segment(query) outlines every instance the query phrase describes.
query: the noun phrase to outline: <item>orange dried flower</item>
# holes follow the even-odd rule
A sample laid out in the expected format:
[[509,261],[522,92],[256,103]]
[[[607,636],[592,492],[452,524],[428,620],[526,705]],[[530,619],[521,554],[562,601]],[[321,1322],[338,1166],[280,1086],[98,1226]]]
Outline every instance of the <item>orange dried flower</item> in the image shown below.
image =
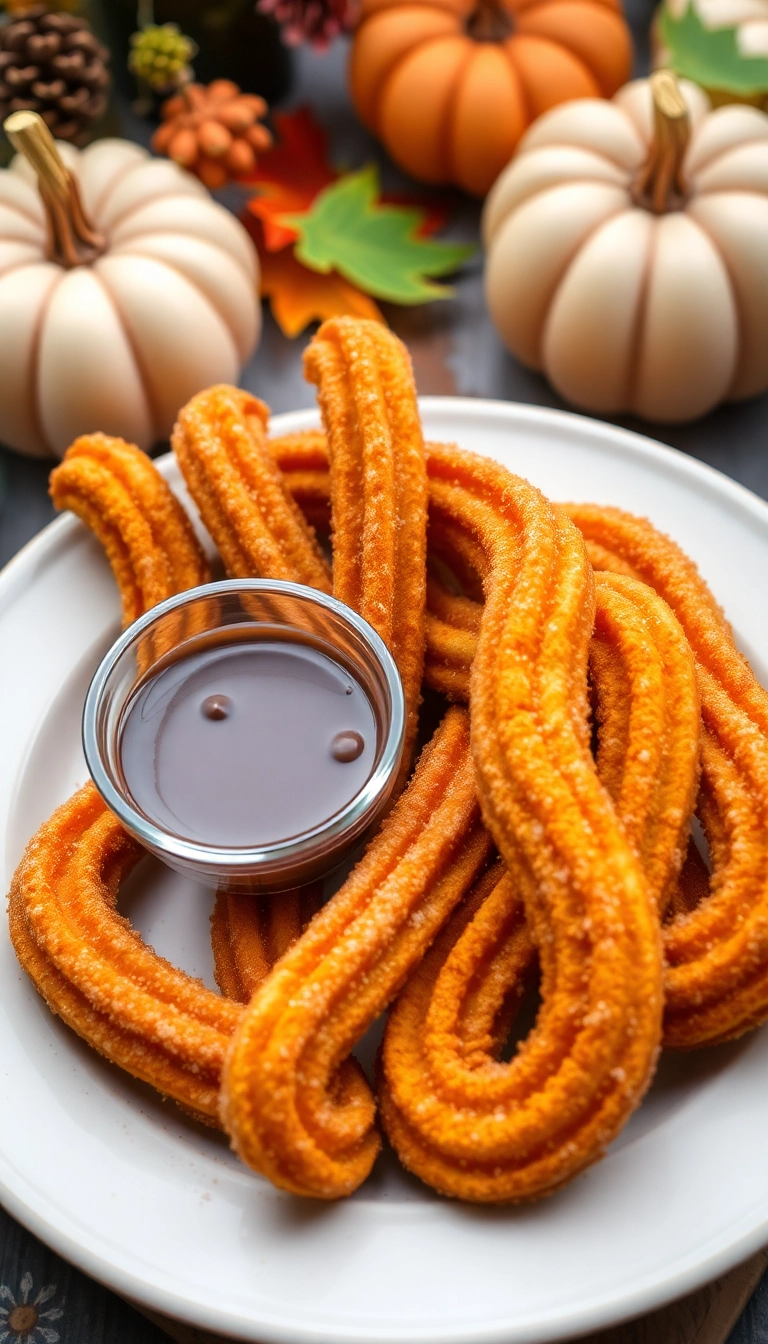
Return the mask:
[[156,152],[167,155],[181,166],[196,174],[209,189],[217,189],[234,179],[243,178],[254,170],[257,154],[269,148],[273,138],[260,121],[268,109],[262,97],[241,92],[238,86],[229,80],[219,79],[206,86],[192,83],[165,102],[162,109],[163,121],[153,136],[152,145]]

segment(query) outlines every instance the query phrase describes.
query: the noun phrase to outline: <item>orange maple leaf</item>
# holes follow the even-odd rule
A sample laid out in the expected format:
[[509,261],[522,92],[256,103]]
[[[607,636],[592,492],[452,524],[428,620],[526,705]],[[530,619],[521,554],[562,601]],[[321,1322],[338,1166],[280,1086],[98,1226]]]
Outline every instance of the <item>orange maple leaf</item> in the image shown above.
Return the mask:
[[279,138],[277,145],[259,156],[254,173],[247,178],[248,184],[258,188],[260,193],[247,202],[247,209],[262,222],[264,229],[264,244],[268,251],[278,251],[299,238],[298,230],[281,222],[279,216],[307,212],[321,190],[337,179],[338,174],[328,160],[328,135],[307,106],[292,112],[274,114],[273,119]]
[[304,267],[296,258],[292,247],[284,247],[277,251],[266,249],[263,229],[259,220],[246,218],[245,223],[256,244],[261,266],[261,295],[269,298],[272,313],[284,335],[290,338],[298,336],[310,323],[339,315],[349,315],[374,319],[384,324],[385,320],[376,302],[336,272],[322,274]]

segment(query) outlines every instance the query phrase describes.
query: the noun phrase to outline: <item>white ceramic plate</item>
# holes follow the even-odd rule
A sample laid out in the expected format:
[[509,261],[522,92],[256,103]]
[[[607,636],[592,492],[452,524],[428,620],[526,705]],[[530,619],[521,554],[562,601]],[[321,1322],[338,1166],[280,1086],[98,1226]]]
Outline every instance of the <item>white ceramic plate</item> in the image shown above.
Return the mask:
[[[176,1109],[101,1060],[52,1016],[18,967],[3,924],[0,939],[0,1194],[9,1211],[63,1255],[120,1293],[199,1326],[247,1340],[371,1344],[538,1344],[606,1326],[694,1289],[768,1242],[768,1030],[730,1046],[663,1060],[653,1090],[603,1162],[544,1203],[523,1209],[481,1209],[442,1201],[383,1157],[366,1186],[347,1202],[328,1206],[282,1194],[240,1165],[220,1137],[186,1122]],[[768,506],[723,476],[648,440],[590,420],[530,407],[449,399],[423,401],[425,434],[490,455],[531,479],[553,498],[610,502],[646,515],[676,538],[700,565],[764,684],[768,667]],[[90,675],[119,628],[119,600],[100,548],[74,518],[56,521],[15,559],[0,578],[0,859],[7,882],[30,835],[86,775],[79,745],[80,709]],[[212,895],[163,870],[142,864],[121,905],[158,950],[212,984],[208,923]],[[313,412],[276,418],[275,433],[315,425]],[[167,458],[162,465],[175,487],[179,477]]]

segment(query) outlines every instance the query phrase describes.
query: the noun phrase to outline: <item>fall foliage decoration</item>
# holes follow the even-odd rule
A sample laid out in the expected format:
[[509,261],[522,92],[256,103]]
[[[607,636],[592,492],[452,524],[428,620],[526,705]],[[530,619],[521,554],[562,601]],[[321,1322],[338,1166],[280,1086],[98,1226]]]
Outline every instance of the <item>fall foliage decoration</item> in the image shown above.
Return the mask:
[[349,315],[385,321],[376,302],[335,271],[322,274],[307,268],[296,258],[292,247],[285,247],[278,251],[271,251],[263,244],[263,230],[258,220],[252,217],[247,223],[258,249],[261,269],[261,293],[269,300],[272,313],[284,335],[290,338],[298,336],[314,321],[320,322],[329,317]]
[[448,287],[435,284],[434,279],[457,269],[474,248],[434,241],[431,236],[446,220],[442,205],[381,194],[376,167],[340,175],[329,161],[327,135],[306,107],[291,113],[274,114],[278,143],[261,157],[247,182],[257,190],[247,203],[244,220],[255,242],[261,262],[263,295],[269,298],[274,316],[286,336],[297,336],[311,321],[344,314],[383,319],[374,298],[409,304],[449,295]]
[[768,0],[664,0],[657,11],[652,30],[654,65],[671,67],[678,75],[690,79],[703,87],[715,104],[736,101],[750,102],[768,111]]
[[545,373],[561,396],[583,408],[603,414],[630,412],[657,421],[684,421],[703,415],[722,400],[739,400],[768,390],[768,116],[752,107],[733,104],[711,111],[702,89],[663,70],[624,87],[611,102],[589,100],[555,109],[531,128],[514,160],[500,176],[486,203],[482,228],[487,247],[486,294],[492,319],[506,345],[522,362]]
[[273,118],[279,142],[260,157],[256,172],[248,181],[259,190],[248,202],[247,210],[262,222],[266,247],[271,251],[276,251],[297,240],[300,235],[296,227],[286,222],[286,216],[308,211],[319,192],[335,181],[339,175],[328,159],[328,135],[307,107],[303,107],[289,113],[274,113]]
[[362,0],[361,18],[351,47],[350,80],[353,103],[363,123],[379,138],[397,164],[419,181],[455,185],[482,197],[509,160],[528,124],[551,107],[573,99],[613,95],[629,76],[632,56],[631,41],[619,0]]
[[287,217],[300,233],[294,256],[310,269],[325,274],[336,271],[368,295],[399,304],[414,304],[448,296],[452,292],[444,285],[435,284],[433,279],[454,272],[476,250],[471,246],[435,241],[424,236],[425,211],[415,206],[390,204],[381,197],[377,166],[371,165],[359,171],[347,173],[319,194],[308,212]]
[[38,112],[56,139],[82,144],[91,129],[106,111],[110,79],[107,67],[111,54],[98,40],[86,20],[67,13],[51,13],[44,5],[38,4],[28,8],[0,29],[0,121],[17,110]]
[[181,32],[177,24],[167,23],[162,25],[148,24],[131,36],[131,47],[128,64],[130,70],[140,82],[156,93],[162,94],[180,88],[192,79],[191,61],[197,52],[196,44]]
[[270,147],[273,138],[260,121],[267,111],[266,101],[255,95],[242,93],[238,86],[229,80],[219,79],[206,86],[194,83],[186,86],[183,91],[165,102],[162,109],[163,122],[153,136],[152,147],[157,153],[166,154],[179,165],[195,173],[209,189],[219,189],[228,181],[242,178],[254,172],[257,155]]
[[272,15],[280,25],[284,41],[292,47],[307,42],[316,49],[323,50],[337,37],[343,33],[352,31],[358,15],[358,0],[259,0],[257,8],[262,13]]

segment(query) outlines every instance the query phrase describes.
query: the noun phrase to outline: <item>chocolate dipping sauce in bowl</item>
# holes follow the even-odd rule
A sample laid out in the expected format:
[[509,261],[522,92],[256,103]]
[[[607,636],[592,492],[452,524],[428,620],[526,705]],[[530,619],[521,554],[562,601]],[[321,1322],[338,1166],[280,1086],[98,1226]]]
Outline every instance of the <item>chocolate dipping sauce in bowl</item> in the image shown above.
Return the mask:
[[83,712],[83,742],[88,769],[104,801],[137,840],[165,863],[203,883],[231,890],[275,891],[302,884],[332,870],[375,828],[391,798],[402,753],[405,715],[402,687],[396,666],[383,641],[360,616],[333,598],[303,585],[269,580],[231,580],[189,590],[158,605],[127,629],[104,658],[91,683]]

